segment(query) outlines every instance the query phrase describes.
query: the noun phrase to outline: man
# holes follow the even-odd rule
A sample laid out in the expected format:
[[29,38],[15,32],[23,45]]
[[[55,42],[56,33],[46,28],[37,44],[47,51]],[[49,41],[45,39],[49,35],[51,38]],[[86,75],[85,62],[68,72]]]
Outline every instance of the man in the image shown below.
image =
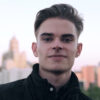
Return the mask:
[[78,39],[83,29],[83,24],[82,19],[78,14],[77,10],[71,6],[66,4],[56,4],[58,5],[54,5],[49,8],[44,9],[38,12],[35,23],[35,34],[37,41],[37,43],[32,43],[32,50],[34,55],[39,58],[39,64],[35,64],[33,67],[33,71],[30,76],[26,79],[21,80],[14,82],[6,84],[0,86],[0,100],[91,100],[81,92],[79,87],[79,83],[77,78],[75,74],[71,70],[74,63],[75,58],[79,56],[81,52],[82,48],[82,43],[78,43]]

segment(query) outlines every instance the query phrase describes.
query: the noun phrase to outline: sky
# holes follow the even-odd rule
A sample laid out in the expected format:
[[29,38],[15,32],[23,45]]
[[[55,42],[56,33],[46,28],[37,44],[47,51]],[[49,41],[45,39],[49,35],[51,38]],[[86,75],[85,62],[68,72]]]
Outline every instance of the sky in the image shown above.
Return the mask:
[[33,54],[31,49],[31,45],[33,41],[37,41],[35,40],[34,31],[34,22],[36,14],[39,10],[48,7],[52,5],[52,4],[65,3],[69,4],[73,6],[78,10],[80,15],[83,17],[84,21],[84,30],[81,35],[79,41],[83,43],[83,49],[81,55],[76,59],[75,64],[74,66],[79,68],[81,66],[92,65],[96,65],[97,67],[100,61],[100,10],[99,12],[100,6],[100,0],[0,0],[0,65],[1,63],[1,59],[3,54],[8,51],[9,47],[9,42],[11,39],[11,38],[15,36],[19,42],[19,44],[20,52],[25,51],[27,56],[27,60],[31,61],[32,62],[36,59]]

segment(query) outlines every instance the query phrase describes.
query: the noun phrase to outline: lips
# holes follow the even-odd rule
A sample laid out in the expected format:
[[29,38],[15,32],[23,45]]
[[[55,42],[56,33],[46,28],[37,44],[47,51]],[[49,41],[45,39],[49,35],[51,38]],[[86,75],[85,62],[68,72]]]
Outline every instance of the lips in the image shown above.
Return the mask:
[[54,61],[58,61],[56,62],[61,61],[64,59],[68,57],[64,55],[52,55],[48,57],[50,58]]
[[52,55],[47,57],[64,57],[64,58],[68,56],[62,55]]

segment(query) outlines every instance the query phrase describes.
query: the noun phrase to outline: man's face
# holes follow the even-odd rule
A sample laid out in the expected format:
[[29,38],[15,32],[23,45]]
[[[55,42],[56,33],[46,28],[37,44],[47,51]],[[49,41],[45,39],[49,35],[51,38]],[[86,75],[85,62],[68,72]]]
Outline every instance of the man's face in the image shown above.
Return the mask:
[[40,69],[51,72],[63,72],[70,71],[73,65],[75,57],[78,57],[80,54],[82,48],[82,44],[80,43],[79,45],[78,41],[78,37],[76,29],[74,24],[68,20],[64,19],[56,18],[50,18],[46,20],[45,20],[40,26],[37,32],[37,43],[33,43],[32,45],[32,49],[35,56],[40,58],[39,59]]

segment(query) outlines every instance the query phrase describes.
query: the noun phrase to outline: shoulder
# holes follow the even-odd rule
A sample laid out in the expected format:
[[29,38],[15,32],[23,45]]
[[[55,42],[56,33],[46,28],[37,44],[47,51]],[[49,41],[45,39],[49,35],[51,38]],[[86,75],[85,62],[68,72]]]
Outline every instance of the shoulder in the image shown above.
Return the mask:
[[19,87],[22,88],[23,86],[23,81],[26,79],[22,79],[22,80],[15,81],[10,83],[2,84],[0,86],[0,93],[4,91],[5,91],[5,92],[10,90],[19,89]]
[[[16,98],[16,95],[19,95],[23,93],[24,91],[24,84],[23,84],[25,79],[21,79],[23,80],[20,80],[13,82],[0,85],[0,98],[2,97],[6,98],[4,97],[10,97],[11,95],[11,97],[15,96]],[[0,100],[1,100],[2,99],[0,99]]]

